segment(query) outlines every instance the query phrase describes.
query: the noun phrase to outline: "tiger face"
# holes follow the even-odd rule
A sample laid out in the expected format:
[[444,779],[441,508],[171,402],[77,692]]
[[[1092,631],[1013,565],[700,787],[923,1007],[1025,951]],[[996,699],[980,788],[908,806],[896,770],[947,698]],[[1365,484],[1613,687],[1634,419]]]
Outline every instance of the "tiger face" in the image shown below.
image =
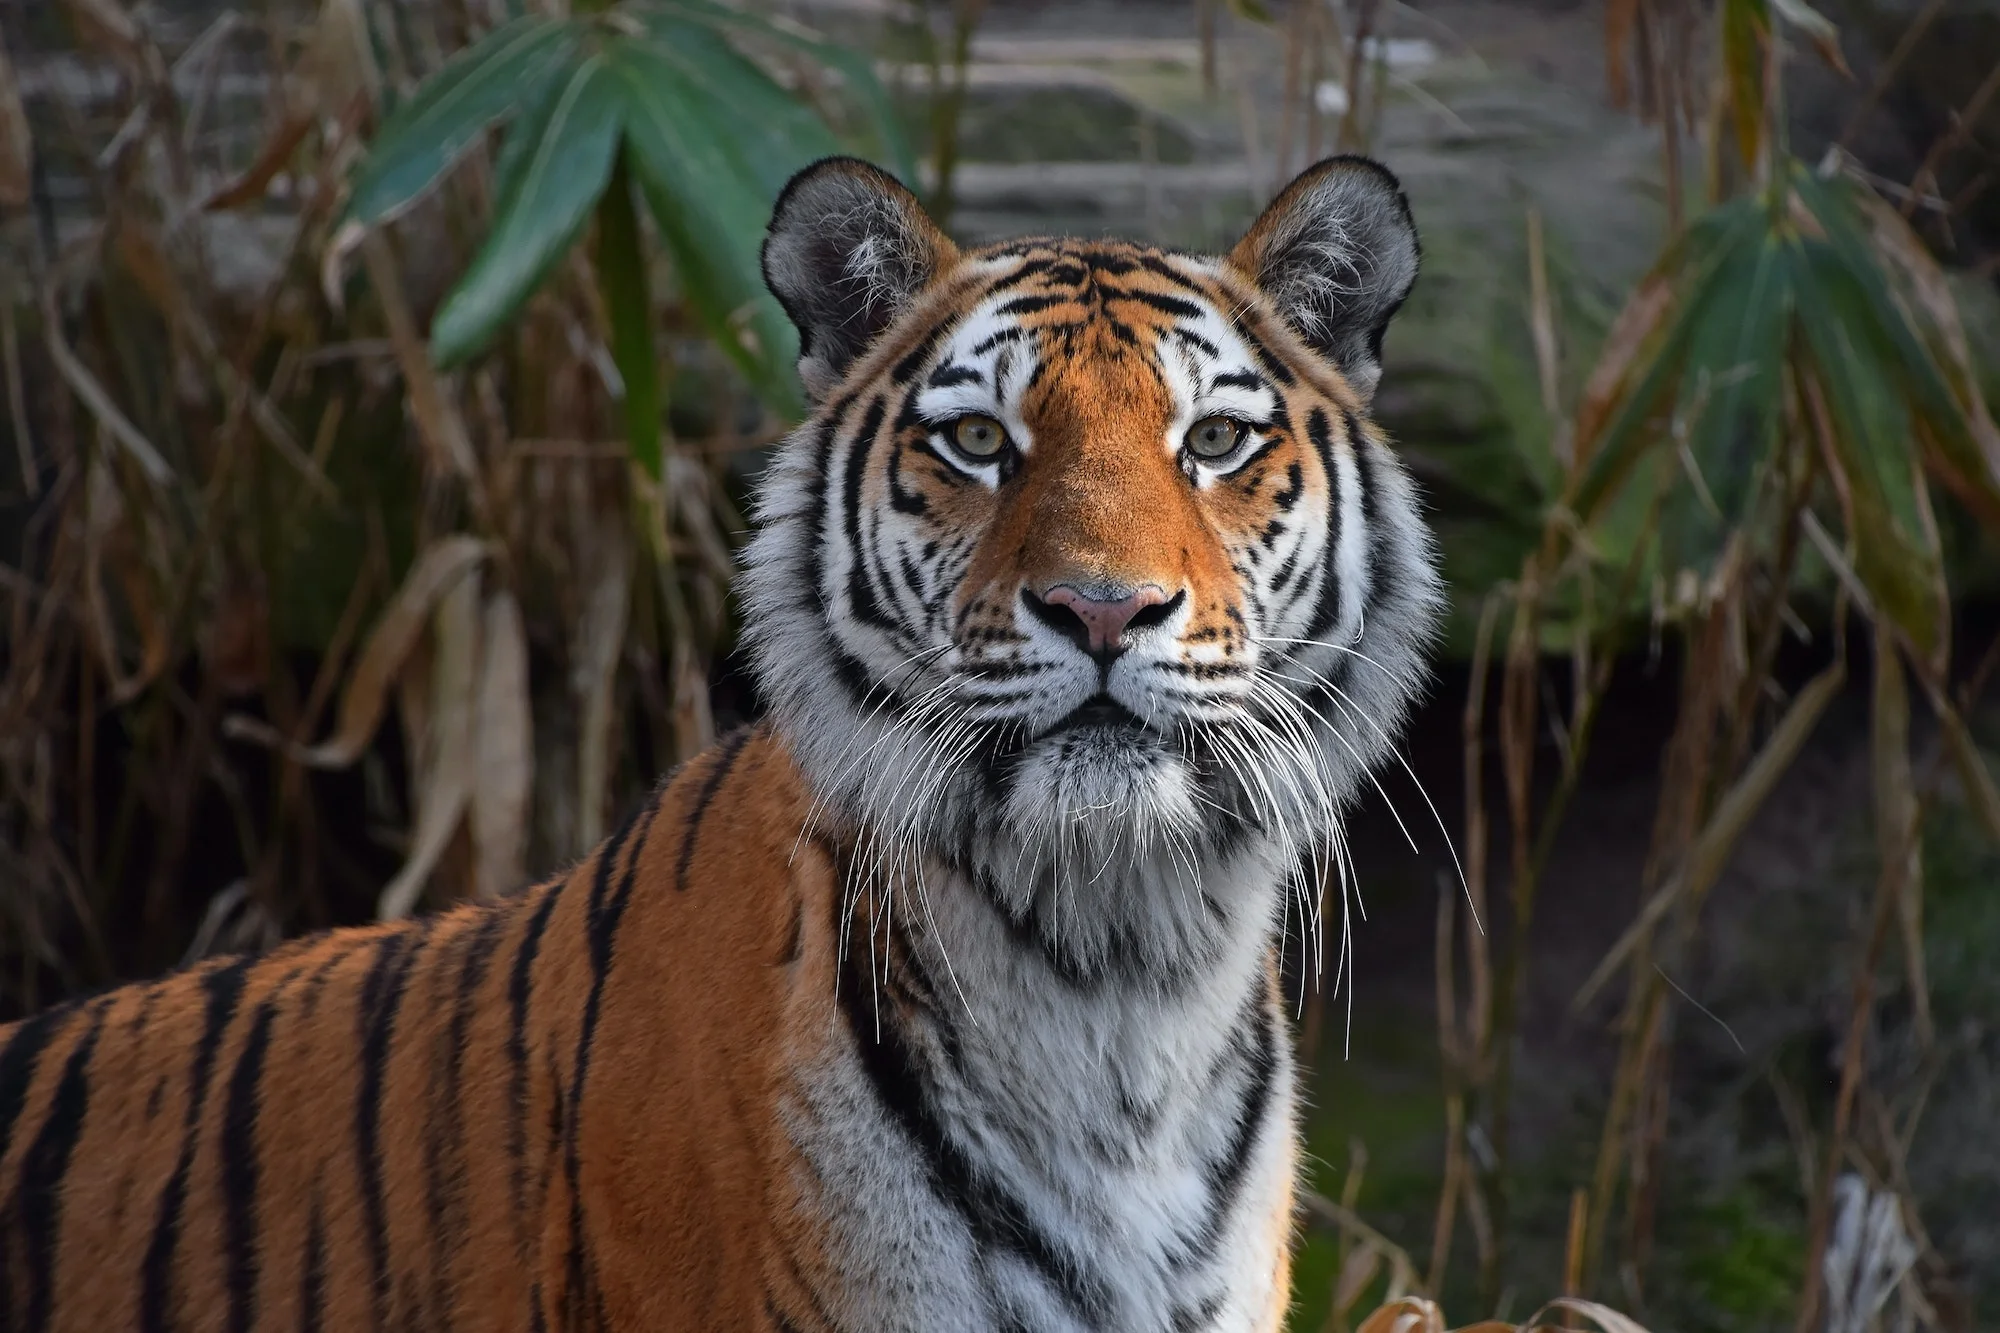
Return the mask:
[[980,869],[1031,916],[1035,904],[1097,919],[1158,892],[1160,876],[1200,885],[1204,867],[1253,847],[1280,863],[1328,846],[1342,807],[1389,744],[1416,685],[1440,597],[1434,557],[1406,474],[1367,420],[1385,326],[1416,278],[1417,236],[1394,178],[1365,159],[1331,159],[1293,182],[1227,257],[1204,257],[1120,242],[1037,238],[961,252],[899,184],[868,165],[839,158],[805,170],[780,198],[765,249],[766,279],[797,325],[813,417],[789,439],[760,494],[760,533],[748,550],[747,621],[766,698],[821,800],[897,856]]

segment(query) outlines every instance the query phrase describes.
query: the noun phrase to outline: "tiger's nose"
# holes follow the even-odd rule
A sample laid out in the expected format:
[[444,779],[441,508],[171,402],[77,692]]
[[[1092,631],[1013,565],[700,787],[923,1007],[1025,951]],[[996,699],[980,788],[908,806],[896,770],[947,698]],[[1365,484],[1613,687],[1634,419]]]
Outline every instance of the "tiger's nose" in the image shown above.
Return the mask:
[[[1047,625],[1065,635],[1086,652],[1100,659],[1123,651],[1126,631],[1163,622],[1181,601],[1181,593],[1170,598],[1158,585],[1148,584],[1135,590],[1109,589],[1084,590],[1069,584],[1057,584],[1039,596],[1024,588],[1023,594],[1031,611]],[[1091,592],[1113,592],[1114,596],[1093,596]]]

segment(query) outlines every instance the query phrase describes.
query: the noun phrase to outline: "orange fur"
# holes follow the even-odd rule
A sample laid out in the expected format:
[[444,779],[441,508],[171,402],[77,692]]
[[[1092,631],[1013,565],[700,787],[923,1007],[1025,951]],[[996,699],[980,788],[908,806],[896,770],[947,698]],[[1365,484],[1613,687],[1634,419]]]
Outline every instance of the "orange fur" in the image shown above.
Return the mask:
[[[784,748],[762,733],[737,736],[691,763],[595,855],[561,878],[495,904],[461,907],[431,919],[315,935],[256,959],[219,960],[151,984],[119,989],[0,1031],[1,1180],[8,1182],[0,1224],[8,1326],[67,1330],[394,1327],[485,1329],[544,1327],[754,1328],[765,1318],[760,1294],[823,1244],[788,1219],[786,1160],[768,1116],[784,1056],[833,1037],[835,882],[827,843],[793,848],[808,802]],[[593,970],[592,911],[614,962],[599,982]],[[517,1056],[513,1019],[522,969],[528,981]],[[517,1153],[511,1096],[523,1077]],[[57,1166],[59,1188],[31,1188]]]

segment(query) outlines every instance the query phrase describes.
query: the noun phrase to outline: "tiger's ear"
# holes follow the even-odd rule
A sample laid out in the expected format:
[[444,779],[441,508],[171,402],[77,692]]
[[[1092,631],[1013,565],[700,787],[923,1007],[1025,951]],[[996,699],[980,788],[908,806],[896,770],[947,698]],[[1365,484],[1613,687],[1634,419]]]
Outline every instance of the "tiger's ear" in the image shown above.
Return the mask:
[[800,334],[799,374],[810,399],[824,398],[849,366],[931,280],[957,256],[956,246],[935,226],[911,192],[884,171],[855,158],[829,157],[799,171],[780,194],[761,254],[765,280]]
[[1419,241],[1408,203],[1395,176],[1370,158],[1338,155],[1307,168],[1283,190],[1230,253],[1229,260],[1261,287],[1299,334],[1338,367],[1367,403],[1380,377],[1381,348],[1386,327],[1411,290],[1419,267]]

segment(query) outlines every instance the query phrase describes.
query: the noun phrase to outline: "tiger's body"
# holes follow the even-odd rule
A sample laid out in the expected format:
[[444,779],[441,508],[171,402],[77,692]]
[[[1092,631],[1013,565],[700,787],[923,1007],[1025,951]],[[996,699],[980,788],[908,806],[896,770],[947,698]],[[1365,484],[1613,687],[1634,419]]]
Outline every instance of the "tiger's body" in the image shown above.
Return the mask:
[[0,1032],[0,1328],[188,1329],[1278,1330],[1286,1311],[1297,1132],[1277,955],[1303,870],[1329,853],[1341,808],[1387,748],[1414,689],[1439,593],[1410,484],[1366,417],[1384,326],[1415,276],[1415,236],[1392,179],[1370,164],[1336,159],[1300,177],[1226,261],[1107,242],[1029,241],[960,254],[892,180],[841,159],[803,172],[777,204],[765,270],[802,334],[801,372],[817,407],[772,465],[746,564],[745,616],[771,718],[695,759],[572,873],[516,896],[412,922],[335,932],[77,1003]]

